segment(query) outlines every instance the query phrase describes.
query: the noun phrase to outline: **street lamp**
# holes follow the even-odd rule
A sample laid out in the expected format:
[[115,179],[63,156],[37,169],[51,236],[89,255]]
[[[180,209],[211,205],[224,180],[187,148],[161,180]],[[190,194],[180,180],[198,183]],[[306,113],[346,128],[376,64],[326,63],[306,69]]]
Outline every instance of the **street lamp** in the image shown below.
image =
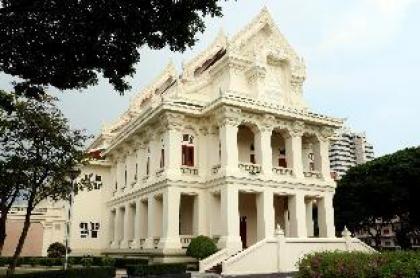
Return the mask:
[[69,246],[70,228],[72,208],[74,195],[75,183],[76,178],[80,175],[80,170],[75,168],[73,168],[69,170],[68,174],[70,179],[71,185],[70,191],[69,194],[69,201],[68,206],[66,223],[65,236],[65,255],[64,270],[67,270],[68,266],[68,250]]

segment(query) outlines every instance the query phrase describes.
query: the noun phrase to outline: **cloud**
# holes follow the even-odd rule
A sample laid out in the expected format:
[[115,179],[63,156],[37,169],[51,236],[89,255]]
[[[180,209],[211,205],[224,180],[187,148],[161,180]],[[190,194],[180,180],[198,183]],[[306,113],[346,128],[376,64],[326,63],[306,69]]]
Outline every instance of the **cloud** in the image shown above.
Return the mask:
[[365,51],[375,49],[386,44],[394,38],[400,30],[407,13],[414,3],[418,3],[420,0],[361,0],[359,4],[354,6],[354,8],[343,13],[337,13],[333,27],[326,34],[325,39],[320,42],[319,49],[321,53],[337,50],[360,50]]

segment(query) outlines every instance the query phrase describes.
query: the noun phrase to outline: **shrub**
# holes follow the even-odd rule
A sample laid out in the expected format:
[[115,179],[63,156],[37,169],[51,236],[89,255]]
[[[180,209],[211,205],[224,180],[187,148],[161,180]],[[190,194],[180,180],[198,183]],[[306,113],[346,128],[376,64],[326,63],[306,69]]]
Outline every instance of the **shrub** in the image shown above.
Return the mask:
[[105,266],[115,266],[115,259],[107,256],[101,258],[102,260],[102,265]]
[[[63,270],[55,270],[29,273],[21,274],[15,274],[7,277],[14,278],[12,277],[21,278],[115,278],[115,268],[111,267],[94,267],[92,268],[79,268],[69,269],[65,271]],[[0,274],[0,278],[5,278],[6,276]]]
[[204,236],[199,236],[193,239],[192,239],[187,249],[186,255],[195,258],[199,260],[207,257],[217,252],[217,247],[213,240],[208,237]]
[[93,258],[89,257],[85,257],[81,259],[80,263],[85,267],[90,267],[92,266],[94,261],[93,262]]
[[186,273],[187,268],[185,264],[178,264],[172,263],[174,264],[164,264],[142,265],[128,265],[127,268],[127,273],[129,277],[133,276],[138,277],[152,276],[156,276],[172,274],[172,275],[177,274],[182,274]]
[[148,260],[147,259],[133,258],[116,258],[114,259],[115,261],[114,266],[117,268],[125,268],[129,265],[146,265],[148,264]]
[[371,254],[358,252],[324,252],[307,255],[299,262],[298,266],[299,270],[296,276],[298,278],[323,277],[328,278],[337,277],[356,278],[360,277],[369,278],[383,277],[388,278],[395,277],[414,278],[420,276],[420,252],[388,252]]
[[[47,256],[50,258],[61,258],[65,256],[66,248],[62,243],[58,242],[51,243],[47,250]],[[69,254],[71,251],[71,249],[69,248],[67,248]]]

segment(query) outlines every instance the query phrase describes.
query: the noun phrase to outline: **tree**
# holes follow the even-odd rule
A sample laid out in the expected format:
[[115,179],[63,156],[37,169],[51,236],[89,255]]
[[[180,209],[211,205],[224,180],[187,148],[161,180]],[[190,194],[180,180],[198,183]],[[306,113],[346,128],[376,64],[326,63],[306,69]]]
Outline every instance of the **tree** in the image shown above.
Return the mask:
[[13,171],[12,179],[5,179],[10,187],[17,187],[21,196],[25,201],[27,205],[23,228],[10,267],[10,272],[13,272],[22,249],[30,224],[30,218],[33,210],[39,202],[49,198],[53,200],[67,199],[75,188],[69,178],[70,170],[79,165],[84,160],[84,144],[87,137],[81,130],[72,130],[69,126],[67,121],[55,106],[55,100],[45,94],[40,101],[30,99],[16,101],[16,110],[11,113],[3,113],[4,117],[1,122],[2,135],[1,140],[1,161],[7,163],[14,160],[14,164],[20,167],[11,167]]
[[[118,92],[122,93],[130,87],[124,78],[136,72],[134,66],[140,59],[139,49],[145,45],[153,49],[160,49],[167,46],[173,51],[183,51],[188,47],[193,46],[196,41],[195,34],[204,31],[205,27],[202,16],[222,16],[221,9],[216,0],[186,0],[175,1],[161,0],[149,1],[127,0],[58,0],[54,1],[44,0],[0,0],[0,70],[7,74],[21,78],[23,80],[15,84],[15,93],[29,97],[38,97],[43,94],[45,86],[53,86],[61,90],[70,89],[82,89],[97,83],[99,72],[109,81]],[[1,104],[10,105],[7,99],[0,99]]]
[[[51,258],[60,258],[64,257],[66,252],[66,248],[62,243],[58,242],[51,243],[47,250],[47,256]],[[70,247],[69,249],[68,247],[68,253],[72,252],[71,251]]]
[[201,236],[196,237],[192,239],[187,249],[186,254],[188,256],[195,258],[199,260],[206,258],[213,254],[217,252],[217,247],[213,240],[206,236]]
[[411,234],[418,234],[420,230],[420,203],[417,199],[420,192],[420,147],[415,147],[398,151],[392,154],[383,156],[361,165],[351,168],[347,173],[338,183],[334,201],[337,229],[342,230],[345,224],[351,229],[357,231],[366,231],[374,238],[376,245],[380,245],[381,233],[383,226],[392,225],[397,232],[397,239],[402,248],[407,247],[407,236]]

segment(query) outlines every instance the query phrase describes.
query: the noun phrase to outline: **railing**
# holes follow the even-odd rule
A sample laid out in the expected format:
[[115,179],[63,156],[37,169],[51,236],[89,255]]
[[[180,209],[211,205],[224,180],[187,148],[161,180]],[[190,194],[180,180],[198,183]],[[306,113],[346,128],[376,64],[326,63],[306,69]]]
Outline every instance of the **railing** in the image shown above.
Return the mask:
[[258,174],[261,173],[261,165],[257,164],[249,163],[242,163],[242,162],[238,164],[239,169],[240,169],[254,175],[254,174]]
[[182,248],[187,248],[191,242],[191,240],[195,237],[192,235],[180,235],[180,242],[182,246]]
[[273,167],[272,169],[273,173],[279,175],[283,175],[292,176],[293,174],[293,169],[291,168],[277,167]]
[[186,166],[181,166],[180,169],[182,174],[193,175],[198,175],[198,169],[194,167]]
[[140,248],[143,248],[146,241],[146,239],[145,238],[141,238],[140,241]]
[[221,168],[221,164],[218,164],[212,167],[212,172],[213,174],[217,174]]
[[318,171],[304,171],[303,173],[304,177],[311,178],[321,178],[321,173]]
[[199,271],[201,272],[205,272],[205,271],[210,269],[214,266],[220,263],[229,257],[229,254],[228,249],[223,249],[219,251],[208,257],[204,259],[199,261]]
[[159,248],[158,247],[158,245],[160,241],[160,237],[156,237],[154,238],[153,239],[153,244],[155,249]]

